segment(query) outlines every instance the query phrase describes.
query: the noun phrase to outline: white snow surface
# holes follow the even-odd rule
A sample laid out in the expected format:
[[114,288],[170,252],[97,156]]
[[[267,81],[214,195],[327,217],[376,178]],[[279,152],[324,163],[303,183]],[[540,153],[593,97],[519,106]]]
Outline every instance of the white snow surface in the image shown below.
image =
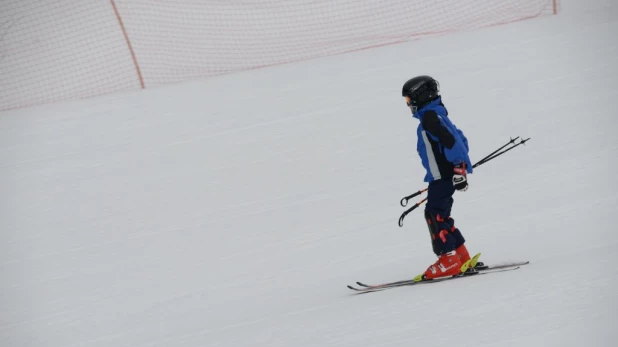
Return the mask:
[[[616,162],[618,147],[615,102],[618,97],[618,5],[615,1],[563,1],[560,15],[386,47],[137,92],[0,113],[0,346],[90,347],[203,346],[616,346],[618,313],[616,250],[618,246]],[[443,99],[455,124],[467,133],[474,162],[515,136],[532,137],[529,143],[477,169],[470,179],[470,191],[456,194],[453,215],[472,252],[482,252],[486,264],[529,259],[530,264],[516,271],[355,296],[346,286],[356,281],[379,282],[412,278],[435,260],[420,209],[407,216],[403,229],[397,226],[401,197],[424,187],[422,168],[416,152],[416,125],[399,93],[408,77],[429,73],[441,82]]]

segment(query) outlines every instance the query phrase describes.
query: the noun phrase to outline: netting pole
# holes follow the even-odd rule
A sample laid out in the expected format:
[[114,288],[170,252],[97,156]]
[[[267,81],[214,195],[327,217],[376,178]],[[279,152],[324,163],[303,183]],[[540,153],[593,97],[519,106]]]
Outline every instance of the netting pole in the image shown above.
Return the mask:
[[558,6],[557,4],[558,0],[553,0],[553,11],[554,15],[557,15],[558,11]]
[[137,59],[131,43],[128,36],[127,32],[121,17],[114,0],[110,0],[112,6],[115,14],[117,18],[122,31],[129,50],[136,70],[141,87],[143,90],[145,87],[145,85]]

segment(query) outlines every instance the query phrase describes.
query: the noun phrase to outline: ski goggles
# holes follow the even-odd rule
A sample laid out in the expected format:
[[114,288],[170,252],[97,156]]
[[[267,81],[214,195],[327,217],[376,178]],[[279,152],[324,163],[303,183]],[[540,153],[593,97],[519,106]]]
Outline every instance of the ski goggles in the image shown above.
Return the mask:
[[411,109],[413,115],[417,113],[418,107],[411,102],[410,98],[406,96],[406,98],[405,96],[407,106]]

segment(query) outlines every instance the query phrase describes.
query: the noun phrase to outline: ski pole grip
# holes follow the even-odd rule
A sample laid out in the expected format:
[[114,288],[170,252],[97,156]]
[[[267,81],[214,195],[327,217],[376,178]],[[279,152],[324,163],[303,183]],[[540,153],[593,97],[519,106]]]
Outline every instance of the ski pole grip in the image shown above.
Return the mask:
[[400,203],[402,207],[406,207],[407,205],[407,203],[411,197],[410,195],[410,197],[406,197],[402,198],[402,201],[401,199]]
[[406,216],[420,205],[420,204],[417,203],[409,209],[403,212],[399,219],[399,223],[398,221],[399,227],[401,227],[403,226],[403,221]]
[[419,195],[428,190],[428,188],[423,188],[425,189],[420,190],[417,192],[405,197],[401,199],[400,203],[402,207],[406,207],[409,200]]
[[398,224],[400,228],[401,227],[403,226],[403,220],[407,214],[405,211],[400,217],[399,220]]
[[[404,219],[407,215],[408,214],[417,208],[427,200],[427,198],[425,198],[411,207],[411,208],[403,212],[399,219],[398,225],[401,227],[403,226],[403,221]],[[419,193],[420,195],[420,192]]]

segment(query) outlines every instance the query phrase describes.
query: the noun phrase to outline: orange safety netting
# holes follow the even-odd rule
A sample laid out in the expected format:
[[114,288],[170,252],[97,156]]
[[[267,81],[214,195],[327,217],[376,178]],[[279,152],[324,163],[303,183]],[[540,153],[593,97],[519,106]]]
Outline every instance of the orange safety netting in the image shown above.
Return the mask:
[[558,0],[381,0],[257,0],[249,1],[205,0],[112,0],[106,1],[38,0],[5,0],[0,3],[0,110],[93,96],[111,92],[136,89],[281,64],[403,42],[426,36],[502,24],[557,13]]

